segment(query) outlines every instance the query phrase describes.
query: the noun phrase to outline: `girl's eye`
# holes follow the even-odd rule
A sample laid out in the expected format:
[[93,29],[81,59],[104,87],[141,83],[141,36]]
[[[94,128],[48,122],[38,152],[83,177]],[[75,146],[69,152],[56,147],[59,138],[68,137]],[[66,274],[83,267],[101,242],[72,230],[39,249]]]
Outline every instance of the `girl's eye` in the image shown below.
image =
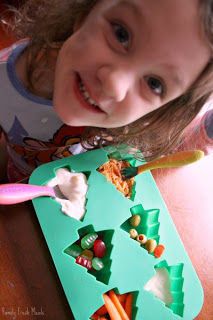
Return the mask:
[[118,41],[126,48],[128,47],[129,43],[129,34],[127,30],[121,25],[117,23],[112,23],[112,28],[113,26],[114,33]]
[[156,94],[160,96],[163,96],[165,93],[165,89],[163,83],[159,79],[152,77],[147,77],[146,80],[148,85],[152,91]]

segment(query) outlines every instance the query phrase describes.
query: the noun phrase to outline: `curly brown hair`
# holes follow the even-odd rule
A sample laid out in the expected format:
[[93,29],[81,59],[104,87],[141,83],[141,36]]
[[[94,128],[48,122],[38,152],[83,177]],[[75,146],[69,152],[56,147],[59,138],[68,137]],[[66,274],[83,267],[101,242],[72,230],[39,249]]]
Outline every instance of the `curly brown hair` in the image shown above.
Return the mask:
[[[143,152],[146,159],[152,159],[168,153],[176,146],[182,135],[185,128],[189,125],[212,95],[213,85],[213,61],[212,57],[203,71],[190,88],[185,93],[156,110],[151,112],[134,122],[124,127],[105,129],[107,128],[88,128],[82,138],[82,144],[89,144],[96,148],[108,145],[113,145],[118,147],[124,144],[131,146],[130,150],[138,149]],[[28,73],[29,89],[34,92],[32,77],[34,71],[38,68],[41,61],[47,61],[51,49],[59,50],[68,37],[72,35],[75,23],[81,21],[100,0],[27,0],[23,6],[18,10],[13,9],[14,15],[14,19],[12,25],[14,33],[18,39],[25,38],[29,38],[29,51],[30,57],[28,65]],[[201,30],[210,47],[213,56],[213,0],[199,0]],[[136,157],[140,158],[136,151],[134,151]],[[43,52],[38,60],[38,53]],[[53,87],[51,96],[46,98],[52,98],[53,92]]]

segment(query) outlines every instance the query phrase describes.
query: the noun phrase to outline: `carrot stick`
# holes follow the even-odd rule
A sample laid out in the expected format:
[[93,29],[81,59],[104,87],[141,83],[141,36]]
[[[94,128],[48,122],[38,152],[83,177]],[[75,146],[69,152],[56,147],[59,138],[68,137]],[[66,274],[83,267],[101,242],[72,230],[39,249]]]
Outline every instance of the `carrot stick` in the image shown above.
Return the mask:
[[129,293],[126,299],[125,308],[126,313],[128,316],[130,320],[132,319],[132,314],[133,298],[133,293]]
[[[125,309],[125,300],[124,302],[120,302],[123,308]],[[120,300],[119,299],[119,301],[120,301]]]
[[114,304],[119,313],[122,320],[129,320],[129,318],[126,313],[120,302],[121,301],[119,301],[117,296],[113,290],[110,290],[109,292],[109,296]]
[[105,303],[106,308],[110,316],[111,320],[122,320],[122,319],[119,314],[119,313],[116,308],[114,304],[110,298],[107,294],[103,294],[103,298]]
[[94,313],[90,318],[92,320],[99,320],[100,318],[100,316],[99,316]]
[[107,313],[107,310],[105,305],[101,306],[95,313],[96,314],[100,316],[101,316]]
[[127,295],[127,293],[123,294],[116,294],[118,298],[118,299],[120,302],[123,308],[125,307],[125,303]]
[[123,293],[125,294],[116,294],[118,299],[119,300],[121,304],[126,301],[126,300],[128,293]]
[[99,316],[94,313],[90,318],[92,320],[108,320],[104,317]]

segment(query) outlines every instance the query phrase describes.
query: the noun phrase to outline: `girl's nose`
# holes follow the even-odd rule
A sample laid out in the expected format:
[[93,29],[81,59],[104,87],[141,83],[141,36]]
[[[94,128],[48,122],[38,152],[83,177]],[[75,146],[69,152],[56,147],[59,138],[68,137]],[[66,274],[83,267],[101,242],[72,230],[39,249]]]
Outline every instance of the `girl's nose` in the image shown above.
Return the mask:
[[127,70],[120,70],[122,69],[116,67],[114,68],[106,66],[104,66],[99,69],[97,73],[97,77],[101,84],[101,89],[103,93],[106,97],[110,98],[118,102],[120,102],[125,99],[126,96],[131,87],[132,80],[132,76],[130,74]]

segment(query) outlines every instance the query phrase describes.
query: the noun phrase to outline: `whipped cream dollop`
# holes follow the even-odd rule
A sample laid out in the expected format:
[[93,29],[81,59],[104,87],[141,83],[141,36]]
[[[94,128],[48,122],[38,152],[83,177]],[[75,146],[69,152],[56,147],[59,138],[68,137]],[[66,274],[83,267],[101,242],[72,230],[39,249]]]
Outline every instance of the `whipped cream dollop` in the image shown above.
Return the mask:
[[87,179],[83,173],[71,172],[66,168],[60,168],[55,171],[56,177],[47,182],[45,186],[51,187],[54,189],[56,197],[55,196],[54,200],[61,204],[61,211],[68,216],[72,217],[76,219],[81,220],[85,214],[86,196],[88,188]]
[[148,282],[144,287],[144,289],[153,293],[157,299],[158,299],[164,302],[166,306],[169,306],[174,300],[171,289],[171,283],[169,273],[167,269],[162,267],[163,268],[157,268],[155,269],[156,273],[156,275],[148,281]]

